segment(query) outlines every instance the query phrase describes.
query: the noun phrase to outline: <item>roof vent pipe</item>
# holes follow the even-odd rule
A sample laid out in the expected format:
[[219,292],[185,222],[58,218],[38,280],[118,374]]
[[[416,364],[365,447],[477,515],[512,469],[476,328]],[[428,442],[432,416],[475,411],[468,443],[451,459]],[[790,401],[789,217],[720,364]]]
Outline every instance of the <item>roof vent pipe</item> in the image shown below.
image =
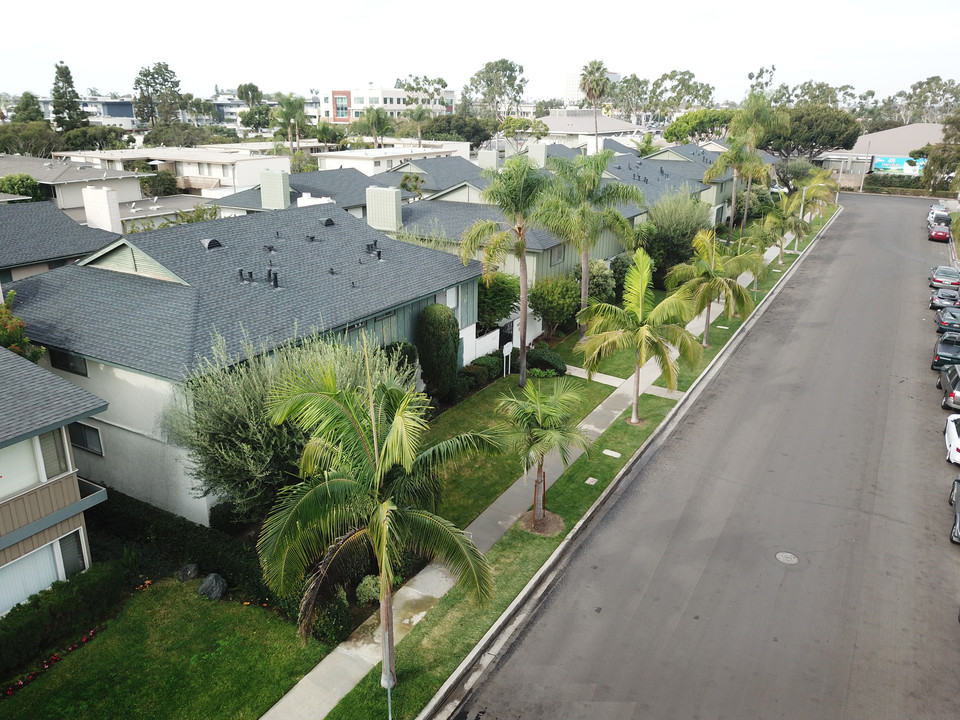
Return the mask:
[[238,268],[238,271],[240,279],[243,280],[244,278],[244,272],[242,268]]
[[377,250],[376,253],[378,262],[382,262],[382,252],[381,250]]
[[278,288],[278,275],[274,272],[272,279],[272,283],[274,288]]
[[247,273],[247,277],[248,281],[253,281],[253,271],[248,271]]
[[272,276],[272,270],[273,269],[269,268],[267,270],[267,278],[268,282],[271,280]]

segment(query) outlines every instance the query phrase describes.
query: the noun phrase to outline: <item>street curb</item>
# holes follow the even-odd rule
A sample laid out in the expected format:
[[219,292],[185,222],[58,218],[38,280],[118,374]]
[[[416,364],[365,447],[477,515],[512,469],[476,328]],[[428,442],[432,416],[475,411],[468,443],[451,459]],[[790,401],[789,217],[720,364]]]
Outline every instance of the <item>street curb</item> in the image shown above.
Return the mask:
[[[532,605],[540,599],[551,583],[545,581],[562,570],[570,549],[584,528],[605,506],[608,500],[627,486],[621,486],[623,478],[659,449],[682,419],[682,415],[701,393],[704,387],[742,343],[745,335],[766,311],[771,301],[779,295],[787,280],[804,261],[808,253],[819,241],[823,234],[843,211],[843,207],[839,205],[837,210],[790,267],[775,284],[747,320],[736,330],[722,350],[718,353],[659,425],[618,473],[597,499],[574,526],[556,549],[438,690],[415,720],[447,720],[463,698],[455,698],[450,708],[452,691],[461,684],[470,689],[474,679],[467,679],[480,659],[502,634],[501,645],[511,637],[512,632],[503,634],[510,625],[523,619],[528,613],[520,613],[522,606]],[[485,665],[476,668],[482,672]]]

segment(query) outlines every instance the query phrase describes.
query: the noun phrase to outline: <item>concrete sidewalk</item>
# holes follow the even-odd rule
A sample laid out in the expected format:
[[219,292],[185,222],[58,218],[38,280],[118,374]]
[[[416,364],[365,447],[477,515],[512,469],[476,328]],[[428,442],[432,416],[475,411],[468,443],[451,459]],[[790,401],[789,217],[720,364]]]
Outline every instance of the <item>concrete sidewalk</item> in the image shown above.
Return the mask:
[[[263,720],[316,720],[325,716],[381,659],[381,637],[378,611],[373,615],[301,680],[263,716]],[[400,642],[454,584],[452,577],[441,566],[430,564],[394,594],[394,614],[395,642]],[[485,554],[533,503],[533,485],[521,476],[466,528],[480,550]],[[624,379],[597,373],[592,380],[615,387],[614,391],[581,422],[580,426],[591,440],[595,440],[620,417],[633,401],[634,377]],[[653,360],[641,367],[639,391],[678,400],[684,393],[652,386],[661,373]],[[558,452],[547,456],[545,467],[548,489],[564,471]],[[703,334],[705,313],[686,324],[695,337]],[[710,318],[720,318],[724,306],[713,303]],[[568,374],[585,378],[587,374],[582,368],[568,367]],[[776,259],[779,250],[771,248],[763,255],[768,263]],[[746,274],[739,281],[746,286],[753,281],[752,275]],[[571,461],[583,453],[576,451]]]

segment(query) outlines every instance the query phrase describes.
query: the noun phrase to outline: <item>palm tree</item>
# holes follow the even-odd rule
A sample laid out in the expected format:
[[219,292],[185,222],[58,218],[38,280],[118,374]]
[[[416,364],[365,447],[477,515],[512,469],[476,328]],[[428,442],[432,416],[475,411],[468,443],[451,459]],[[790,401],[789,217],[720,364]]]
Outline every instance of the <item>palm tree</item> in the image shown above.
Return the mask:
[[491,596],[491,571],[482,553],[464,532],[432,512],[439,495],[438,469],[472,452],[498,447],[488,435],[465,434],[423,449],[421,445],[427,428],[428,399],[422,393],[406,390],[391,381],[338,391],[332,369],[314,368],[284,379],[267,401],[274,423],[290,419],[311,434],[300,461],[302,482],[284,489],[264,524],[257,546],[267,585],[281,596],[303,591],[299,617],[301,637],[306,638],[315,617],[318,595],[352,564],[374,556],[380,577],[380,608],[383,637],[383,687],[396,685],[392,599],[396,564],[402,550],[413,550],[439,560],[481,604]]
[[417,103],[404,111],[402,114],[416,124],[418,141],[418,147],[422,147],[422,128],[423,124],[430,120],[432,116],[431,112],[421,104]]
[[422,192],[421,188],[424,183],[424,179],[419,173],[404,173],[400,180],[399,189],[414,193],[417,195],[418,199],[422,198]]
[[576,349],[585,353],[584,366],[591,378],[602,359],[622,349],[635,350],[634,396],[631,423],[636,424],[640,422],[638,407],[640,389],[640,369],[648,359],[654,359],[665,378],[669,389],[676,389],[678,366],[672,352],[675,347],[681,360],[693,363],[701,357],[702,349],[694,336],[683,325],[693,314],[693,302],[687,291],[682,290],[667,297],[660,304],[655,305],[652,278],[653,264],[648,254],[641,248],[634,253],[633,264],[627,271],[624,284],[623,307],[602,303],[594,303],[578,315],[578,321],[587,323],[587,336],[577,343]]
[[393,131],[394,127],[394,122],[385,109],[378,106],[372,106],[367,109],[356,124],[366,133],[368,133],[372,136],[374,147],[383,147],[383,139],[386,134]]
[[[795,247],[805,238],[811,227],[801,214],[803,202],[802,192],[795,192],[781,197],[767,215],[771,223],[784,239],[788,235],[792,235],[796,241]],[[782,249],[779,263],[782,264]]]
[[599,151],[598,116],[598,107],[601,100],[610,94],[612,84],[609,78],[607,69],[601,60],[592,60],[584,66],[581,75],[579,86],[587,100],[593,106],[595,126],[595,153]]
[[526,385],[526,362],[528,299],[528,275],[526,257],[526,233],[531,225],[531,214],[547,187],[549,179],[525,154],[509,158],[500,172],[492,168],[484,173],[492,181],[480,194],[484,201],[499,208],[506,217],[506,223],[489,220],[476,222],[464,232],[459,254],[465,264],[482,250],[484,281],[490,284],[509,252],[516,259],[520,283],[519,388]]
[[320,148],[321,152],[325,151],[328,144],[338,145],[344,136],[343,130],[326,121],[319,121],[317,127],[316,135],[318,141],[322,144]]
[[805,217],[806,206],[813,206],[820,210],[830,203],[838,189],[838,182],[833,179],[829,170],[815,169],[802,181],[797,183],[797,189],[801,195],[801,208]]
[[297,143],[296,150],[299,151],[299,142],[301,135],[300,129],[305,127],[309,124],[305,112],[305,102],[304,98],[292,94],[276,93],[277,104],[272,113],[274,123],[287,135],[291,157],[294,155],[294,136]]
[[709,331],[711,319],[711,306],[715,297],[724,299],[724,314],[728,320],[736,313],[744,316],[753,310],[754,303],[749,291],[738,282],[739,276],[747,271],[757,272],[763,264],[762,255],[758,256],[756,252],[739,253],[734,250],[724,252],[717,241],[713,230],[701,230],[692,240],[694,255],[689,262],[673,266],[666,275],[667,288],[672,290],[681,285],[693,300],[694,314],[705,313],[703,347],[709,347]]
[[732,177],[733,181],[731,203],[732,208],[729,218],[729,230],[732,237],[736,207],[737,194],[741,170],[748,161],[750,154],[746,139],[741,136],[728,136],[726,141],[727,149],[719,155],[717,159],[706,171],[703,178],[704,182],[708,183],[726,174],[727,170],[732,170]]
[[536,464],[536,476],[534,484],[533,523],[534,530],[544,517],[546,481],[544,467],[544,461],[547,454],[555,449],[559,452],[564,468],[568,465],[573,449],[587,450],[590,442],[579,426],[573,414],[581,397],[569,379],[563,378],[557,381],[552,391],[548,394],[542,391],[539,382],[527,384],[522,390],[522,396],[502,395],[496,410],[507,418],[500,429],[515,453],[521,458],[525,477]]
[[[634,186],[616,182],[603,182],[603,175],[613,156],[613,151],[605,150],[591,156],[579,156],[574,160],[561,157],[549,158],[549,165],[554,174],[552,183],[533,215],[534,220],[578,251],[581,261],[581,311],[587,307],[589,295],[589,268],[590,254],[604,231],[612,232],[626,249],[633,250],[634,234],[632,226],[614,206],[630,202],[642,206],[644,202],[643,192]],[[580,336],[584,336],[586,326],[580,325]]]
[[749,151],[745,159],[741,172],[747,178],[746,197],[740,229],[741,235],[744,231],[747,218],[749,214],[751,197],[752,183],[755,180],[762,182],[769,179],[769,172],[761,154],[754,149]]

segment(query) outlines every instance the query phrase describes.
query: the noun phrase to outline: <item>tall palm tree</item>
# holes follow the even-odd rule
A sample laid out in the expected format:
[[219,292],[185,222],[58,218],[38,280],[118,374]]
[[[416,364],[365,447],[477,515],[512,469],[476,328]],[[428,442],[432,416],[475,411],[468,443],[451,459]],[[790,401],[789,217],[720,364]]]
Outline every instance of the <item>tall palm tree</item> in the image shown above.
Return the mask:
[[797,190],[800,194],[804,217],[809,207],[815,207],[821,210],[830,203],[838,189],[838,182],[833,179],[829,170],[819,169],[813,169],[805,179],[797,183]]
[[301,135],[301,128],[305,128],[309,124],[305,112],[305,102],[304,98],[292,94],[276,93],[277,104],[272,113],[274,123],[287,135],[290,153],[292,157],[294,153],[294,138],[296,138],[296,151],[299,151],[299,142]]
[[528,299],[528,274],[526,258],[526,234],[532,223],[531,214],[547,187],[549,179],[525,154],[509,158],[500,172],[492,168],[484,173],[492,181],[481,193],[482,199],[487,203],[498,207],[506,217],[506,223],[489,220],[476,222],[464,232],[459,254],[465,264],[482,250],[484,282],[491,283],[508,253],[516,259],[520,283],[519,376],[519,388],[526,385],[526,366]]
[[599,151],[598,118],[598,107],[601,100],[611,94],[612,84],[608,76],[608,71],[603,62],[599,60],[592,60],[585,65],[582,70],[579,86],[587,100],[593,106],[595,126],[595,153]]
[[[805,220],[801,213],[803,202],[802,192],[795,192],[781,197],[781,198],[768,213],[767,217],[784,239],[788,235],[792,235],[797,244],[804,240],[811,227],[809,222]],[[779,264],[782,264],[782,253]]]
[[667,297],[660,304],[655,304],[652,279],[653,264],[646,252],[641,248],[634,253],[633,264],[625,274],[623,307],[604,303],[594,303],[578,315],[578,320],[587,323],[587,336],[577,343],[576,349],[584,353],[584,367],[592,377],[602,359],[622,349],[631,349],[635,352],[634,395],[631,423],[640,423],[638,409],[641,367],[650,359],[654,359],[666,380],[669,389],[676,389],[678,366],[672,352],[675,347],[681,361],[693,363],[701,357],[702,349],[694,336],[683,325],[693,314],[693,302],[687,291],[682,290]]
[[[581,262],[581,311],[588,306],[590,276],[589,269],[590,253],[605,230],[611,232],[627,250],[633,250],[634,234],[632,226],[614,206],[630,202],[643,206],[644,200],[643,193],[637,187],[617,182],[603,182],[603,175],[613,156],[613,151],[605,150],[591,156],[579,156],[573,160],[561,157],[550,158],[548,163],[554,174],[552,183],[533,215],[534,220],[578,251]],[[580,325],[580,336],[584,336],[586,326]]]
[[424,105],[417,103],[404,111],[402,114],[416,124],[418,141],[418,147],[422,147],[422,126],[432,118],[432,114]]
[[511,394],[501,396],[496,410],[507,418],[501,428],[504,437],[523,463],[525,477],[535,464],[536,476],[534,484],[533,524],[534,528],[544,519],[546,479],[544,468],[544,461],[547,454],[555,449],[559,452],[564,468],[568,465],[573,448],[586,450],[591,442],[579,427],[574,415],[580,396],[568,378],[561,378],[554,386],[553,390],[548,393],[543,392],[539,383],[529,383],[523,388],[521,398]]
[[731,201],[731,211],[728,219],[730,235],[733,235],[734,220],[738,188],[740,181],[741,170],[748,161],[750,154],[745,137],[730,135],[726,141],[727,149],[720,154],[717,159],[707,170],[704,174],[703,182],[708,183],[732,171],[732,177],[733,183]]
[[306,638],[315,617],[318,594],[334,584],[339,574],[353,563],[374,556],[380,577],[380,606],[384,661],[381,683],[387,688],[395,686],[392,586],[400,552],[408,548],[439,560],[481,604],[490,597],[492,582],[490,569],[483,555],[464,532],[431,511],[437,502],[439,487],[437,469],[469,453],[497,447],[489,435],[465,434],[423,449],[422,443],[427,426],[428,399],[422,394],[389,382],[338,391],[332,369],[314,368],[281,381],[267,403],[275,423],[290,418],[311,435],[302,455],[300,468],[303,481],[282,491],[265,523],[257,546],[267,585],[281,596],[303,591],[300,609],[300,635]]
[[365,133],[369,133],[372,137],[374,143],[374,147],[383,147],[383,140],[385,135],[393,131],[395,125],[393,120],[384,108],[377,106],[373,106],[368,108],[361,117],[357,124]]
[[737,281],[740,275],[748,271],[758,272],[763,263],[763,257],[752,251],[739,253],[734,249],[725,252],[717,241],[713,230],[701,230],[693,239],[694,256],[688,262],[672,266],[666,276],[667,289],[673,290],[682,285],[693,301],[694,314],[705,313],[705,324],[703,340],[703,347],[709,347],[709,333],[711,318],[711,306],[714,298],[721,297],[724,301],[724,314],[729,320],[736,313],[744,315],[752,311],[754,303],[749,291]]
[[744,231],[747,218],[749,214],[752,188],[752,182],[755,180],[762,182],[769,179],[769,172],[761,154],[755,149],[750,149],[746,157],[741,172],[747,178],[746,197],[740,228],[741,235]]

